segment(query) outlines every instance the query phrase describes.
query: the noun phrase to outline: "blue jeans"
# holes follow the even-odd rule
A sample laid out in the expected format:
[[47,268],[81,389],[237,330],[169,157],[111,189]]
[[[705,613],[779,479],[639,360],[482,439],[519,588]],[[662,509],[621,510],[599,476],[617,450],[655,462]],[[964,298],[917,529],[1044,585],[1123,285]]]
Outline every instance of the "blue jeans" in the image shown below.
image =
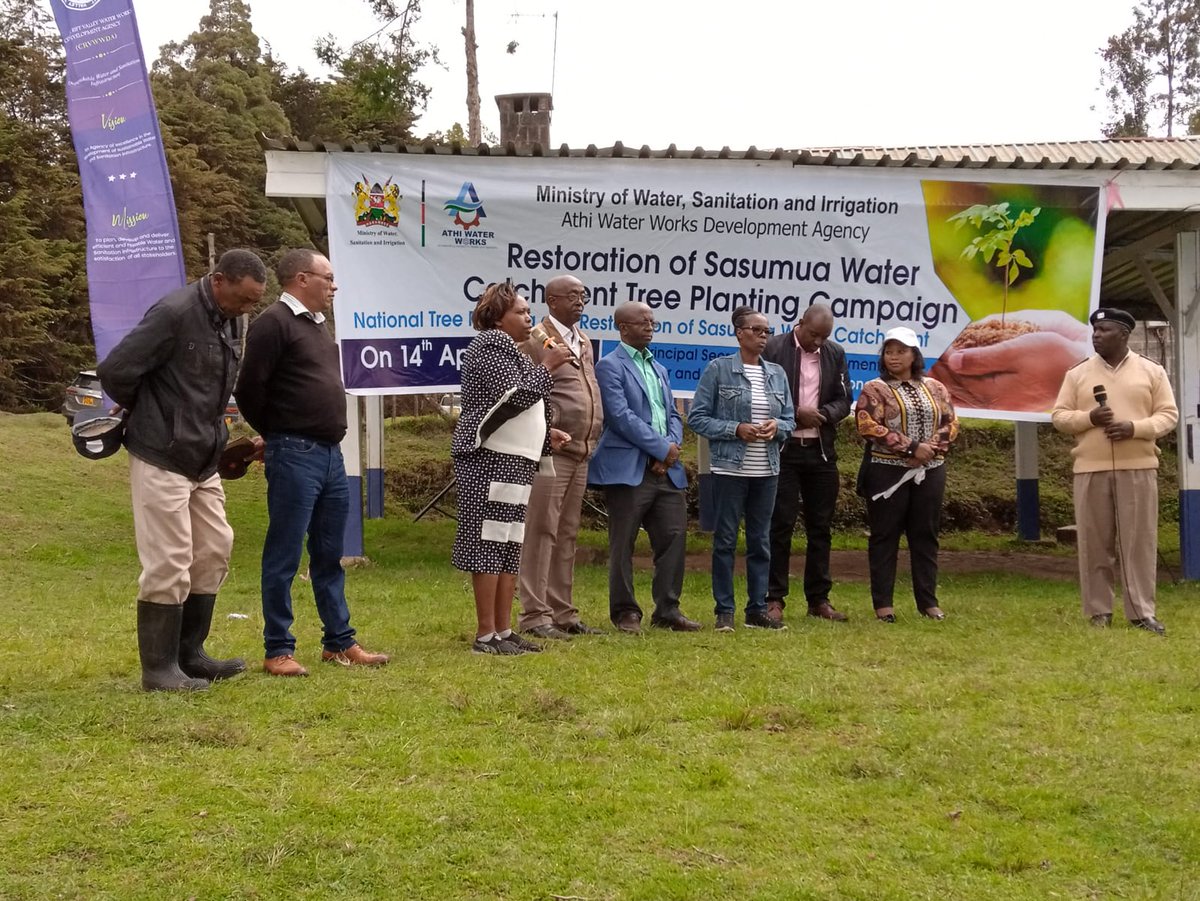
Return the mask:
[[325,650],[340,652],[354,644],[345,594],[345,576],[342,563],[345,524],[349,507],[349,491],[340,447],[293,435],[271,434],[266,436],[265,469],[268,485],[269,524],[263,548],[261,584],[266,657],[294,653],[295,639],[289,630],[293,622],[291,586],[300,563],[303,541],[307,532],[311,583],[319,616],[324,627],[322,643]]
[[715,519],[712,560],[712,584],[716,614],[732,614],[735,610],[733,572],[739,527],[744,517],[746,535],[747,599],[746,610],[765,610],[770,562],[770,528],[778,477],[744,477],[713,474],[713,495]]

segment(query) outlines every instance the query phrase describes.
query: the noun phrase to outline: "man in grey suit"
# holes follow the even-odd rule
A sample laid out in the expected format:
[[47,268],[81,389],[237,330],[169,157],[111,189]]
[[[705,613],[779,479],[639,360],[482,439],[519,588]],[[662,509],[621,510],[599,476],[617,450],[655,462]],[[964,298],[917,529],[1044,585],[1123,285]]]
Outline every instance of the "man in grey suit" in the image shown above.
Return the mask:
[[642,611],[634,598],[632,556],[639,527],[645,527],[651,542],[655,569],[652,587],[655,609],[650,621],[653,626],[686,632],[698,631],[702,626],[684,616],[679,607],[685,563],[686,519],[686,474],[679,458],[682,439],[682,418],[676,410],[667,372],[653,357],[648,348],[653,339],[655,321],[652,310],[644,303],[628,302],[617,308],[614,318],[622,344],[596,364],[596,375],[604,405],[604,428],[590,465],[588,483],[604,489],[609,517],[610,555],[610,618],[620,631],[636,634],[641,632]]

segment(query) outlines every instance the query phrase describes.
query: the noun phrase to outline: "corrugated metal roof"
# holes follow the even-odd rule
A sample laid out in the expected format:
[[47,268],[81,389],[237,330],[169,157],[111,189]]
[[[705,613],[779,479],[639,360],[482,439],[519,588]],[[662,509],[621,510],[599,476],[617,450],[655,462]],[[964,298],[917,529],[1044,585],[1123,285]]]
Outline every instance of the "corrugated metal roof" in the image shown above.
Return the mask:
[[840,159],[861,157],[865,160],[906,159],[912,156],[936,166],[1044,168],[1087,168],[1192,169],[1200,167],[1200,136],[1179,138],[1130,138],[1096,141],[1010,144],[1000,145],[931,145],[904,147],[846,148],[820,148],[809,151],[815,156],[834,154]]
[[[1200,170],[1200,136],[1177,138],[1136,138],[1096,141],[1025,144],[818,148],[765,151],[752,147],[744,151],[669,148],[655,151],[646,146],[634,149],[619,142],[610,147],[517,148],[514,144],[470,148],[430,145],[372,144],[323,139],[269,138],[261,134],[258,141],[264,150],[307,152],[374,152],[458,156],[766,160],[789,161],[794,165],[989,170]],[[1169,299],[1175,295],[1174,237],[1177,232],[1200,229],[1200,213],[1185,210],[1127,211],[1118,209],[1109,212],[1101,290],[1102,302],[1157,315],[1153,289]],[[312,198],[292,199],[319,246],[325,241],[324,202]]]
[[534,146],[522,149],[512,144],[471,148],[428,144],[353,143],[345,140],[313,138],[306,141],[291,137],[272,138],[259,134],[259,142],[264,150],[308,152],[373,152],[442,155],[532,157],[772,160],[789,160],[795,165],[985,169],[1098,170],[1200,170],[1200,136],[1177,138],[1132,138],[1098,141],[990,145],[962,145],[891,147],[840,147],[762,150],[753,147],[738,152],[727,147],[715,150],[698,147],[688,150],[671,145],[663,150],[652,150],[649,146],[631,147],[619,142],[602,149],[593,144],[583,148]]

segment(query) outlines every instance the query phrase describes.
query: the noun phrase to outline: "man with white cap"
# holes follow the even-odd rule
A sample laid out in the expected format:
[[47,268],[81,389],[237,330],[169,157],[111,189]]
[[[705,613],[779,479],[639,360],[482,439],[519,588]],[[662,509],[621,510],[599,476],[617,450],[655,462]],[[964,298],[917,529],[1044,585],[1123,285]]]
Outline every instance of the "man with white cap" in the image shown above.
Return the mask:
[[1128,349],[1129,336],[1136,323],[1127,311],[1102,307],[1090,316],[1095,354],[1067,372],[1051,415],[1054,426],[1060,431],[1074,436],[1074,503],[1078,536],[1078,554],[1083,612],[1093,626],[1104,627],[1111,623],[1116,565],[1121,569],[1125,615],[1133,626],[1164,636],[1166,628],[1155,617],[1155,584],[1157,568],[1158,492],[1157,484],[1158,450],[1155,439],[1173,430],[1178,420],[1178,409],[1164,367]]

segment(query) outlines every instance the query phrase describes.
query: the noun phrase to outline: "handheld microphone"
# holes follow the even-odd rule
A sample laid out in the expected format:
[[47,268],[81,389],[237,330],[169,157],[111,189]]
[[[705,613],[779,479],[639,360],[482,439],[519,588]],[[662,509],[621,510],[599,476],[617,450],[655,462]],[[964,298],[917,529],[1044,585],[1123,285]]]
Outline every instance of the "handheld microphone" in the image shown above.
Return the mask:
[[1105,387],[1103,384],[1094,386],[1093,391],[1094,397],[1098,406],[1102,407],[1106,407],[1107,395]]
[[[543,345],[545,349],[548,349],[557,343],[553,336],[548,335],[545,340]],[[573,367],[578,369],[581,368],[581,364],[578,358],[572,353],[569,362]]]

